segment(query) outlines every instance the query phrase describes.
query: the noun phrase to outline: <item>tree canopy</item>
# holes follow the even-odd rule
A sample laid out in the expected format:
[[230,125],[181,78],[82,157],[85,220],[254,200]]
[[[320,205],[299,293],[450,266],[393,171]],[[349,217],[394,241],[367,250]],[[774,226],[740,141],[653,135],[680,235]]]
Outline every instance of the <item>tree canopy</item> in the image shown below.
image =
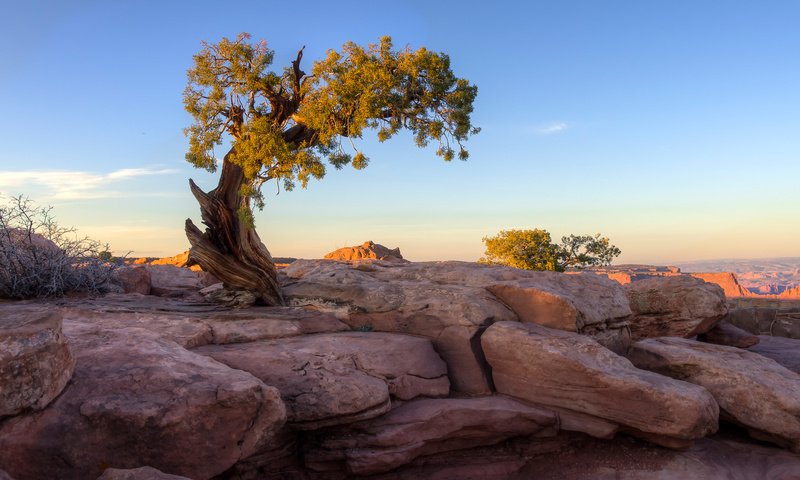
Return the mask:
[[562,237],[561,244],[553,244],[550,233],[542,229],[512,230],[502,231],[495,236],[482,238],[487,250],[479,262],[494,265],[501,265],[530,270],[540,270],[563,271],[569,268],[581,269],[594,266],[608,265],[621,253],[620,249],[610,243],[609,239],[600,235],[571,235]]
[[214,172],[218,165],[213,150],[228,135],[232,148],[225,158],[243,169],[244,179],[240,194],[255,200],[257,206],[264,207],[260,186],[273,179],[289,191],[298,183],[304,188],[311,178],[321,179],[326,173],[326,163],[338,169],[350,164],[357,169],[367,167],[369,160],[351,140],[373,130],[380,141],[385,141],[402,129],[410,130],[420,148],[437,141],[436,154],[449,161],[455,157],[464,160],[469,156],[462,142],[479,130],[472,126],[470,117],[478,88],[453,74],[448,56],[422,48],[395,50],[389,36],[365,48],[349,41],[339,50],[328,50],[326,58],[314,63],[308,76],[301,68],[303,49],[298,52],[295,60],[281,72],[270,70],[274,55],[264,40],[251,44],[249,34],[242,33],[234,40],[224,38],[216,44],[204,44],[188,74],[188,85],[184,93],[184,105],[195,121],[184,131],[189,138],[188,161],[197,167]]

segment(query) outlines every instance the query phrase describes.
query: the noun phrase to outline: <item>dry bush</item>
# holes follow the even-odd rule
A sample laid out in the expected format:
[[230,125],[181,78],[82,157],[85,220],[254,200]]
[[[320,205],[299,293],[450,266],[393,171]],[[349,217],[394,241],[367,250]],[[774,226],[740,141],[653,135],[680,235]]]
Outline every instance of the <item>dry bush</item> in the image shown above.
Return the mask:
[[111,275],[116,266],[110,259],[108,246],[87,237],[79,237],[74,228],[65,228],[58,225],[52,215],[50,207],[37,206],[25,196],[11,197],[0,205],[0,298],[16,299],[59,296],[72,292],[100,293],[107,289]]

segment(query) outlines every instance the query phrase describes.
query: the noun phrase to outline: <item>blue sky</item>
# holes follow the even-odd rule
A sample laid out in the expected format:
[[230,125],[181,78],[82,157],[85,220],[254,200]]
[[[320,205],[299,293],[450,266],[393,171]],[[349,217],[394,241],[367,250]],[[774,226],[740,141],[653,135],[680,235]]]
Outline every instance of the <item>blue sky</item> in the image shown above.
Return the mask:
[[800,2],[651,1],[391,2],[391,9],[376,2],[253,2],[47,2],[34,0],[4,4],[0,25],[0,194],[23,194],[54,207],[59,221],[135,256],[171,255],[189,247],[182,230],[186,217],[199,221],[199,211],[186,185],[190,177],[209,190],[217,182],[213,175],[193,169],[184,159],[187,142],[181,130],[191,122],[181,103],[186,71],[203,40],[214,41],[246,30],[276,51],[275,66],[281,70],[305,44],[305,66],[350,39],[363,44],[391,34],[397,46],[425,47],[450,54],[453,70],[479,87],[473,120],[483,131],[468,142],[470,161],[446,163],[402,135],[382,145],[366,137],[361,146],[372,162],[367,170],[331,170],[324,180],[276,197],[267,186],[267,208],[255,216],[260,235],[275,256],[319,257],[332,249],[371,240],[400,249],[411,260],[455,259],[474,260],[483,253],[482,237],[510,228],[547,228],[556,238],[571,233],[604,233],[623,251],[622,262],[663,263],[709,258],[800,256]]

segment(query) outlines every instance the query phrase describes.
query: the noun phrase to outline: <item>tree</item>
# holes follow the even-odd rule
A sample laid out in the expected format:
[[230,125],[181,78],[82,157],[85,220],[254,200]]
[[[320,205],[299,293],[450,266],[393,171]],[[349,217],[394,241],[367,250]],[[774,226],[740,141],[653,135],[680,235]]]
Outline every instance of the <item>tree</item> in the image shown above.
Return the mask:
[[[184,131],[189,138],[188,162],[214,173],[218,165],[212,148],[230,139],[230,150],[224,155],[218,186],[206,194],[190,179],[191,190],[200,204],[203,223],[207,226],[204,234],[187,218],[186,233],[191,245],[190,258],[228,285],[253,291],[269,306],[283,303],[273,259],[254,229],[251,202],[261,209],[265,205],[260,186],[272,181],[290,191],[299,183],[304,189],[311,178],[321,179],[326,173],[325,161],[338,170],[349,164],[358,170],[367,166],[368,159],[351,140],[373,131],[382,142],[404,129],[413,133],[417,146],[424,147],[431,141],[439,142],[436,154],[448,161],[456,156],[465,161],[469,155],[462,142],[478,131],[469,120],[478,88],[453,74],[447,55],[426,50],[394,50],[390,37],[383,37],[378,44],[362,47],[348,41],[340,51],[329,50],[325,59],[315,62],[310,76],[301,69],[303,47],[289,67],[278,73],[269,70],[274,54],[263,42],[249,43],[250,35],[242,33],[234,41],[224,38],[217,44],[205,44],[188,73],[188,85],[184,93],[184,105],[195,121]],[[347,138],[349,152],[342,146]]]
[[502,265],[529,270],[559,270],[558,257],[558,249],[552,244],[549,232],[540,229],[532,230],[514,230],[502,231],[494,237],[484,237],[483,241],[486,247],[485,256],[478,261],[481,263],[496,265]]
[[484,237],[483,241],[486,247],[485,255],[478,262],[495,265],[501,265],[530,270],[540,270],[563,271],[569,268],[581,269],[593,266],[608,265],[621,253],[620,249],[610,243],[609,239],[600,235],[572,235],[562,237],[560,245],[552,244],[550,233],[542,229],[514,230],[502,231],[494,237]]

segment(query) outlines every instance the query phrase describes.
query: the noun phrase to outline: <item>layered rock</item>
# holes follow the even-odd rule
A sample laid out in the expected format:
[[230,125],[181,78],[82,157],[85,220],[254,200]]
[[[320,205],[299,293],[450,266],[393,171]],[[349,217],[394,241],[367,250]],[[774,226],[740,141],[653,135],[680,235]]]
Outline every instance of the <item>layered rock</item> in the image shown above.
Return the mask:
[[628,357],[636,366],[704,387],[714,396],[726,418],[744,426],[757,438],[774,441],[800,452],[800,375],[761,355],[737,348],[715,345],[677,338],[660,338],[640,341],[633,345]]
[[356,475],[374,474],[394,469],[422,456],[485,445],[492,445],[512,437],[537,435],[542,436],[554,436],[557,431],[557,418],[555,414],[542,408],[526,405],[505,397],[493,396],[467,399],[422,399],[411,401],[378,418],[353,424],[342,428],[320,432],[313,440],[315,447],[305,455],[308,468],[321,471],[342,469],[336,464],[342,464],[348,473]]
[[65,330],[72,344],[77,361],[72,380],[60,396],[41,412],[11,417],[0,425],[0,464],[18,479],[47,478],[74,479],[97,478],[109,464],[119,468],[135,468],[145,464],[162,470],[196,479],[206,479],[223,472],[239,460],[256,452],[285,421],[286,412],[278,391],[245,372],[234,370],[207,357],[189,352],[177,344],[146,330],[137,328],[105,329],[100,325],[84,324]]
[[390,249],[384,246],[368,240],[361,245],[341,248],[329,253],[324,256],[325,259],[344,261],[349,261],[367,259],[374,259],[390,261],[400,261],[404,260],[400,252],[400,248]]
[[300,261],[290,264],[283,272],[284,295],[294,304],[315,306],[335,312],[340,319],[354,328],[370,328],[380,331],[410,333],[430,338],[448,365],[453,389],[470,394],[486,394],[491,392],[479,343],[480,336],[486,327],[497,321],[514,321],[549,322],[567,330],[591,335],[610,347],[622,351],[627,347],[628,338],[627,321],[630,311],[622,290],[616,283],[594,275],[569,275],[550,272],[537,272],[463,262],[434,262],[399,264],[380,262],[349,264],[330,261]]
[[62,330],[62,319],[59,311],[46,309],[14,311],[3,309],[0,313],[0,418],[26,411],[43,409],[60,394],[72,376],[75,364],[75,360]]
[[615,354],[588,337],[530,324],[503,322],[492,325],[481,338],[487,361],[491,365],[494,382],[498,392],[538,404],[566,409],[604,419],[621,425],[654,441],[673,445],[665,437],[685,441],[702,437],[717,430],[718,406],[707,390],[694,385],[635,368],[628,360]]
[[249,372],[265,382],[278,388],[288,408],[288,418],[294,428],[306,430],[371,418],[383,414],[391,408],[390,396],[402,400],[409,400],[419,396],[440,397],[449,395],[449,387],[446,367],[428,340],[412,336],[382,333],[348,332],[332,334],[309,335],[273,341],[252,342],[244,344],[201,347],[195,350],[237,369]]
[[800,340],[789,338],[760,335],[758,344],[750,348],[749,350],[763,356],[770,358],[784,367],[796,373],[800,373]]
[[383,262],[348,264],[326,260],[318,261],[298,260],[284,269],[283,288],[284,295],[293,305],[313,305],[336,313],[338,318],[352,327],[387,332],[408,333],[429,338],[447,363],[452,386],[455,390],[470,394],[486,394],[491,392],[479,346],[479,337],[485,327],[498,320],[516,320],[517,316],[482,287],[426,279],[434,268],[428,264],[392,264]]
[[728,312],[724,293],[719,286],[688,276],[667,276],[633,282],[625,286],[633,316],[630,327],[633,340],[666,336],[691,337],[706,332],[722,319]]

